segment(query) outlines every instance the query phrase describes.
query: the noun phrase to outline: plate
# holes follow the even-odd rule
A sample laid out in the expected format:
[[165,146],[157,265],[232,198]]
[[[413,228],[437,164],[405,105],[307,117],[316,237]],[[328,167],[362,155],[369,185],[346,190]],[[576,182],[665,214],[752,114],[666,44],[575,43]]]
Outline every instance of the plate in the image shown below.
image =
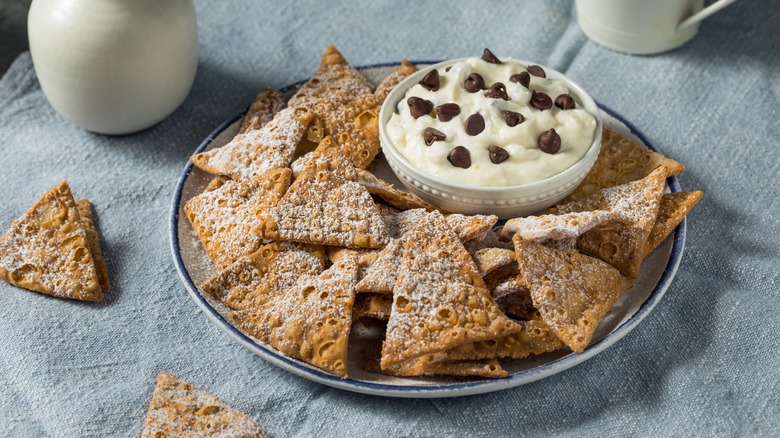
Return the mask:
[[[273,348],[243,333],[233,326],[227,307],[203,292],[197,286],[216,272],[201,243],[183,212],[183,207],[189,199],[201,193],[213,176],[187,163],[175,189],[170,214],[170,242],[174,262],[188,293],[210,320],[239,343],[264,359],[285,370],[310,380],[336,388],[362,393],[385,396],[423,398],[465,396],[506,389],[535,381],[561,372],[587,360],[608,348],[635,328],[654,308],[670,285],[679,265],[684,247],[686,224],[685,220],[644,262],[638,279],[633,287],[623,294],[598,327],[589,346],[580,355],[564,350],[519,360],[502,360],[502,365],[511,376],[501,379],[486,379],[451,377],[420,377],[408,378],[396,377],[365,371],[361,366],[364,357],[372,357],[381,346],[382,336],[381,327],[356,322],[353,326],[349,347],[348,367],[349,379],[342,379],[301,361],[284,356]],[[225,145],[237,132],[244,110],[222,123],[197,147],[193,154]],[[598,103],[606,126],[658,152],[634,126],[614,111]],[[393,70],[397,63],[363,67],[359,69],[374,83]],[[375,173],[400,188],[404,189],[381,155]],[[679,183],[674,176],[667,180],[669,191],[680,191]],[[295,84],[285,90],[292,95]],[[419,67],[431,62],[416,62]]]

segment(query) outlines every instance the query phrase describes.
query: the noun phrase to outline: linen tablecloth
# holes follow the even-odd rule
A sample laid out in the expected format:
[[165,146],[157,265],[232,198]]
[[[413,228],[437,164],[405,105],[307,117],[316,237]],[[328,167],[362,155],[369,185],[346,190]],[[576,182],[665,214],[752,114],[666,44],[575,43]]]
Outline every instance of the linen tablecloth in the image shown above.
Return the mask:
[[[55,299],[0,283],[0,436],[138,436],[159,370],[171,371],[252,416],[276,436],[619,436],[632,435],[767,436],[780,434],[780,334],[780,200],[780,32],[780,3],[740,1],[705,22],[696,38],[680,49],[650,58],[612,52],[591,42],[579,31],[572,1],[401,2],[197,0],[200,54],[196,83],[183,105],[162,123],[134,135],[112,137],[89,133],[65,121],[49,106],[39,86],[29,53],[22,54],[0,80],[0,228],[3,232],[49,188],[66,178],[76,195],[93,201],[113,288],[100,304]],[[684,190],[704,190],[704,200],[689,214],[686,248],[679,271],[664,299],[636,329],[605,352],[569,370],[534,383],[489,394],[452,399],[406,400],[355,394],[312,383],[269,364],[241,346],[210,322],[188,295],[175,270],[168,242],[168,216],[173,190],[191,152],[221,122],[246,107],[263,86],[280,87],[309,77],[328,43],[336,45],[354,65],[479,55],[486,46],[498,55],[533,60],[565,72],[601,102],[635,124],[654,145],[689,168],[679,179]]]

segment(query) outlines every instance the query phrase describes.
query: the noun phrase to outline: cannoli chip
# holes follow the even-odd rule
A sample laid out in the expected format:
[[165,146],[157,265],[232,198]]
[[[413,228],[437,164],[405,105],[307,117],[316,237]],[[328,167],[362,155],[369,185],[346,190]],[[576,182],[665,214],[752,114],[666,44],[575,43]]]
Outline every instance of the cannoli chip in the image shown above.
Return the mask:
[[519,234],[523,239],[536,242],[545,242],[549,240],[563,240],[576,238],[593,228],[609,221],[623,221],[623,214],[617,210],[595,210],[593,211],[578,211],[558,215],[552,214],[545,214],[538,216],[531,216],[511,219],[507,221],[502,230],[502,236],[507,239],[511,239],[515,234]]
[[664,166],[666,170],[666,177],[679,174],[685,172],[685,166],[676,161],[663,156],[645,147],[633,142],[620,134],[605,127],[602,132],[602,141],[600,153],[592,168],[583,181],[562,203],[565,203],[582,199],[603,189],[642,179],[660,166]]
[[283,110],[286,106],[286,102],[281,91],[273,88],[264,88],[256,97],[245,115],[237,133],[242,134],[254,130],[260,129],[272,120],[277,113]]
[[412,193],[399,190],[394,187],[390,184],[379,178],[372,173],[360,168],[357,173],[359,182],[367,189],[370,194],[375,195],[379,197],[393,207],[403,210],[417,209],[421,208],[429,211],[435,209],[432,205]]
[[407,77],[414,73],[417,69],[409,60],[404,59],[395,71],[386,76],[378,85],[374,91],[374,95],[380,105],[381,105],[392,90]]
[[260,175],[240,182],[229,180],[217,188],[194,197],[185,204],[185,212],[210,257],[219,270],[225,268],[238,258],[256,251],[263,243],[267,235],[265,228],[269,211],[282,197],[290,184],[291,172],[288,168],[275,168],[267,171]]
[[42,293],[59,297],[88,301],[101,301],[102,294],[95,263],[90,250],[89,240],[68,184],[63,181],[43,195],[30,210],[13,222],[10,229],[0,240],[0,278],[16,286]]
[[275,167],[288,167],[292,161],[298,144],[312,119],[312,114],[308,109],[299,107],[291,107],[278,112],[272,120],[261,128],[237,135],[225,146],[197,154],[189,158],[194,165],[210,173],[229,176],[236,181],[251,178]]
[[348,254],[317,276],[302,276],[291,289],[266,291],[257,288],[251,301],[264,304],[230,312],[240,329],[275,348],[285,355],[300,359],[343,378],[347,378],[347,349],[352,320],[352,311],[358,274],[357,255]]
[[644,258],[648,255],[665,240],[668,235],[679,225],[690,210],[698,203],[702,196],[702,191],[695,191],[691,192],[677,192],[664,194],[661,200],[657,218],[648,239],[644,252]]
[[637,278],[648,238],[655,224],[665,183],[666,171],[661,166],[642,179],[617,186],[604,189],[584,199],[554,207],[551,211],[561,214],[593,210],[607,210],[617,212],[622,216],[622,222],[609,222],[591,229],[577,239],[577,248],[587,254],[605,261],[619,270],[626,277]]
[[[469,216],[460,214],[445,214],[444,217],[448,225],[457,235],[460,240],[464,242],[483,239],[491,229],[498,219],[496,215],[473,215]],[[388,226],[389,232],[392,237],[400,237],[410,230],[420,221],[425,217],[434,212],[419,208],[402,211],[390,207],[380,206],[380,211],[384,219]]]
[[484,277],[489,274],[502,267],[510,264],[515,265],[516,263],[516,259],[514,251],[502,248],[485,248],[476,252],[473,256],[474,260],[476,263],[480,274]]
[[81,199],[75,202],[79,213],[80,221],[86,234],[87,241],[95,266],[98,282],[103,293],[107,293],[110,288],[110,284],[106,264],[101,251],[97,229],[94,223],[92,206],[87,199]]
[[370,264],[356,287],[357,292],[367,292],[387,294],[392,293],[402,261],[403,255],[403,238],[393,239],[379,252],[375,261]]
[[389,238],[385,223],[367,190],[356,181],[356,170],[350,161],[337,148],[329,148],[316,155],[287,191],[271,213],[274,223],[267,226],[274,229],[279,239],[335,246],[342,246],[356,249],[377,248],[384,246]]
[[437,360],[439,355],[427,355],[417,358],[408,360],[395,365],[390,366],[383,370],[378,370],[378,372],[391,375],[405,377],[438,375],[443,376],[475,377],[490,378],[503,378],[508,376],[508,373],[504,370],[496,359],[476,360],[453,360],[441,359]]
[[152,396],[141,435],[142,438],[177,437],[220,437],[253,438],[269,437],[268,433],[250,417],[224,403],[220,398],[198,388],[167,372],[159,372],[157,384]]
[[326,258],[324,249],[319,246],[285,242],[274,242],[263,246],[253,253],[239,258],[229,266],[208,279],[202,284],[201,289],[232,309],[243,309],[261,304],[248,301],[256,297],[255,291],[261,290],[265,293],[261,295],[264,303],[276,297],[271,294],[293,287],[302,276],[319,275],[325,268]]
[[482,360],[496,358],[506,358],[521,359],[533,355],[541,354],[557,350],[564,347],[563,343],[537,313],[532,319],[517,322],[522,328],[519,332],[498,338],[482,341],[467,343],[448,352],[450,358],[463,360]]
[[381,364],[382,368],[407,360],[448,350],[464,343],[500,337],[520,330],[519,326],[504,315],[498,308],[487,290],[470,255],[440,213],[434,212],[425,216],[407,235],[404,242],[403,263],[393,290],[394,300],[383,346]]
[[589,344],[596,327],[621,294],[631,286],[632,282],[621,275],[619,271],[602,261],[576,252],[562,252],[537,243],[526,241],[516,235],[513,240],[515,244],[519,263],[525,285],[529,288],[535,306],[539,311],[543,320],[567,346],[579,354]]
[[324,53],[320,66],[313,76],[297,90],[288,102],[288,106],[301,106],[308,107],[314,103],[321,100],[333,101],[337,103],[346,103],[361,95],[372,95],[371,86],[367,79],[356,69],[350,65],[340,52],[333,46],[329,46]]

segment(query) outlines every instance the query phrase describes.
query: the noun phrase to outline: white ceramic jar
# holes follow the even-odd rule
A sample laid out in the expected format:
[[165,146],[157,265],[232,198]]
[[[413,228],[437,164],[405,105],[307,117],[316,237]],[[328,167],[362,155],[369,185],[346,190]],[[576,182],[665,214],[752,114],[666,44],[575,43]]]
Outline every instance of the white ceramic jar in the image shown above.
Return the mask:
[[90,131],[106,134],[125,134],[138,131],[158,123],[174,111],[187,96],[195,78],[198,53],[196,16],[192,0],[33,0],[28,17],[28,32],[30,49],[35,70],[44,93],[51,104],[64,118]]

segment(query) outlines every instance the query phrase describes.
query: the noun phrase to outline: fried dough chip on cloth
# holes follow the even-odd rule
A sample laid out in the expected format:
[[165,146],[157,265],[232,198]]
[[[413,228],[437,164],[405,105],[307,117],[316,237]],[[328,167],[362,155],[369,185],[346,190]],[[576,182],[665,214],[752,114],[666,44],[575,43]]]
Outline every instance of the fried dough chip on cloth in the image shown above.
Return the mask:
[[301,276],[293,287],[282,290],[266,290],[259,288],[253,294],[244,310],[234,310],[231,314],[239,327],[245,332],[272,346],[287,356],[300,359],[343,378],[347,378],[347,349],[352,320],[352,315],[358,272],[357,254],[348,254],[319,275]]
[[272,120],[277,113],[283,110],[286,106],[286,102],[281,91],[273,88],[264,88],[256,97],[245,115],[237,133],[242,134],[254,130],[260,129]]
[[420,208],[428,210],[435,210],[433,206],[416,195],[411,193],[398,190],[390,184],[374,175],[373,173],[363,169],[358,169],[358,181],[373,195],[379,196],[383,200],[393,207],[403,210],[417,209]]
[[[323,247],[289,242],[274,242],[263,246],[254,253],[240,258],[226,268],[205,281],[201,286],[204,291],[230,308],[236,310],[260,306],[276,298],[273,294],[292,288],[302,276],[311,276],[320,274],[325,268],[327,260]],[[259,290],[263,292],[259,294],[254,294]],[[259,296],[259,300],[251,301]]]
[[589,343],[596,328],[604,316],[612,307],[620,295],[632,285],[632,281],[622,276],[619,271],[602,261],[576,252],[562,252],[534,242],[526,241],[516,235],[513,240],[515,244],[519,263],[524,282],[530,291],[535,306],[539,311],[543,320],[567,346],[577,353],[582,352]]
[[403,361],[448,350],[464,343],[496,338],[519,331],[520,327],[500,311],[487,290],[470,255],[440,213],[433,212],[424,217],[408,234],[404,242],[403,262],[393,290],[394,300],[382,350],[381,365],[383,369]]
[[59,297],[88,301],[99,301],[103,298],[95,264],[90,249],[90,245],[75,202],[68,184],[64,181],[48,191],[23,215],[12,223],[10,229],[0,240],[0,278],[16,286],[42,293]]
[[356,170],[348,158],[335,148],[329,148],[315,155],[314,159],[308,163],[306,170],[296,179],[271,213],[266,229],[272,230],[278,240],[287,240],[359,249],[384,247],[389,238],[388,231],[377,207],[367,190],[356,179]]
[[445,353],[444,358],[439,358],[440,355],[428,355],[406,361],[400,363],[377,371],[386,374],[405,377],[438,375],[443,376],[476,377],[491,378],[503,378],[509,375],[501,366],[497,359],[479,360],[448,360]]
[[533,355],[541,354],[557,350],[565,346],[557,336],[554,331],[550,329],[537,312],[531,319],[517,322],[522,328],[519,332],[495,339],[464,344],[447,353],[450,358],[462,360],[481,360],[495,358],[506,358],[521,359]]
[[656,221],[665,184],[666,172],[664,168],[660,167],[641,180],[631,182],[618,186],[606,188],[586,198],[552,208],[551,212],[559,214],[596,210],[619,211],[625,223],[611,222],[596,227],[577,238],[577,248],[584,253],[602,260],[616,268],[626,277],[637,278],[648,239]]
[[605,127],[602,133],[602,141],[600,153],[592,168],[583,181],[562,203],[566,203],[584,198],[605,188],[611,187],[642,179],[660,166],[665,166],[667,177],[685,172],[685,166],[678,162],[663,156],[645,147],[633,142],[620,134]]
[[99,243],[99,239],[97,229],[94,223],[93,217],[92,206],[87,199],[81,199],[75,202],[79,213],[80,221],[85,231],[89,249],[94,261],[98,282],[103,293],[107,293],[110,289],[110,283],[106,266]]
[[286,168],[275,168],[255,177],[239,182],[231,180],[226,181],[216,189],[204,192],[190,199],[185,205],[184,211],[204,246],[207,253],[218,269],[224,269],[240,257],[256,251],[263,243],[266,237],[264,217],[269,214],[269,210],[282,198],[290,183],[291,171]]
[[222,147],[194,155],[190,159],[194,165],[209,173],[228,176],[237,181],[254,177],[274,167],[288,167],[292,162],[298,143],[301,139],[313,116],[307,108],[291,107],[278,112],[271,121],[259,129],[236,135],[229,143]]
[[392,295],[388,293],[358,293],[356,296],[352,314],[353,321],[365,318],[370,318],[382,321],[388,320],[390,315],[392,302]]
[[378,85],[374,93],[375,98],[380,106],[389,94],[398,84],[417,70],[415,66],[408,60],[404,59],[395,71],[386,76]]
[[655,224],[651,232],[646,245],[643,258],[648,255],[663,242],[666,238],[682,221],[687,214],[699,201],[703,194],[700,190],[691,192],[682,192],[666,193],[662,197],[658,214]]
[[263,438],[271,436],[263,428],[250,417],[224,403],[220,398],[198,388],[167,372],[159,372],[157,383],[150,402],[141,436],[143,438],[178,437],[223,437],[246,438]]

